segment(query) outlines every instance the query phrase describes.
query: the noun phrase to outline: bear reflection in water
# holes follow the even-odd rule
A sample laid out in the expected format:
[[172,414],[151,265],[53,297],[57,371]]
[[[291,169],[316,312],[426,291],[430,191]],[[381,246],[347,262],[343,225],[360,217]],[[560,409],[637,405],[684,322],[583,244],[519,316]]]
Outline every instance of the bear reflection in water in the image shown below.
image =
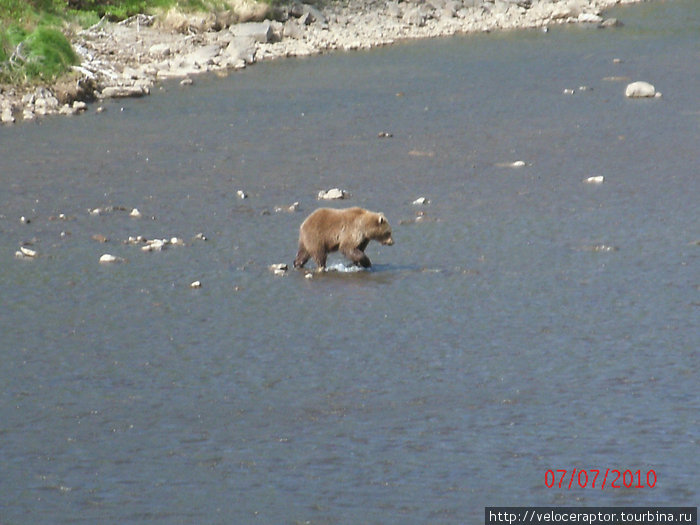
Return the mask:
[[300,226],[299,247],[294,263],[294,268],[302,268],[309,258],[313,258],[317,265],[319,270],[325,269],[328,253],[339,251],[349,259],[356,266],[367,268],[371,267],[371,263],[364,251],[371,239],[385,245],[393,245],[393,240],[391,227],[383,214],[356,207],[343,209],[319,208],[309,215]]

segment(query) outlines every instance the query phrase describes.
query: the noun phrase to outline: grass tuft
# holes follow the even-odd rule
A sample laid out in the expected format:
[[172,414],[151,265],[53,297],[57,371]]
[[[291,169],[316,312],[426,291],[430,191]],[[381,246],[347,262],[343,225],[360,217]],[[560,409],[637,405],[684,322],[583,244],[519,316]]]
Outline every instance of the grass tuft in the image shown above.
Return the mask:
[[69,70],[71,66],[79,62],[78,58],[66,36],[58,29],[50,27],[38,27],[35,31],[28,35],[24,42],[26,44],[27,52],[24,67],[29,78],[54,79],[63,73]]
[[6,30],[0,33],[0,81],[8,83],[23,83],[38,80],[53,80],[70,69],[71,66],[78,63],[78,58],[66,36],[59,30],[52,27],[40,26],[30,32],[19,26],[13,25]]

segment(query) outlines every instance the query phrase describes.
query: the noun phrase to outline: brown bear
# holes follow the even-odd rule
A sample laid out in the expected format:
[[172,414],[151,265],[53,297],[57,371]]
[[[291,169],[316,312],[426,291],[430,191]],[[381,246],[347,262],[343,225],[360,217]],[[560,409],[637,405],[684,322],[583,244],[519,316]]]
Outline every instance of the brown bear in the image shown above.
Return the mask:
[[374,240],[386,245],[393,245],[391,226],[383,214],[374,212],[358,207],[342,209],[319,208],[309,215],[300,226],[299,247],[294,263],[294,268],[301,268],[312,257],[320,270],[325,269],[327,254],[331,252],[339,251],[352,261],[354,265],[366,268],[370,267],[371,263],[364,251],[370,240]]

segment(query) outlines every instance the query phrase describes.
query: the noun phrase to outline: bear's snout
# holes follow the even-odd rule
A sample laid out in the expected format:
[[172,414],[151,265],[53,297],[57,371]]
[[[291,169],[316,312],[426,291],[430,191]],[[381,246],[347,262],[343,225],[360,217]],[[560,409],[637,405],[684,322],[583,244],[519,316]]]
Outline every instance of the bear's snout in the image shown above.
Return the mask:
[[392,245],[394,244],[393,238],[391,236],[382,242],[382,244],[391,246]]

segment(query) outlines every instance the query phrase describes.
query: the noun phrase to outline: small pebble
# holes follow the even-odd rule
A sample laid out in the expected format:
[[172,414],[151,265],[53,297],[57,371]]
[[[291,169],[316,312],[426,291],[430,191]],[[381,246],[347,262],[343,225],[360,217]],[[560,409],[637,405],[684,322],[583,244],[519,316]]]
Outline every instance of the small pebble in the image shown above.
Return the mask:
[[190,287],[194,289],[197,289],[202,287],[202,285],[201,281],[197,280],[190,283]]
[[604,182],[604,176],[591,176],[584,180],[584,182],[592,184],[600,184]]

